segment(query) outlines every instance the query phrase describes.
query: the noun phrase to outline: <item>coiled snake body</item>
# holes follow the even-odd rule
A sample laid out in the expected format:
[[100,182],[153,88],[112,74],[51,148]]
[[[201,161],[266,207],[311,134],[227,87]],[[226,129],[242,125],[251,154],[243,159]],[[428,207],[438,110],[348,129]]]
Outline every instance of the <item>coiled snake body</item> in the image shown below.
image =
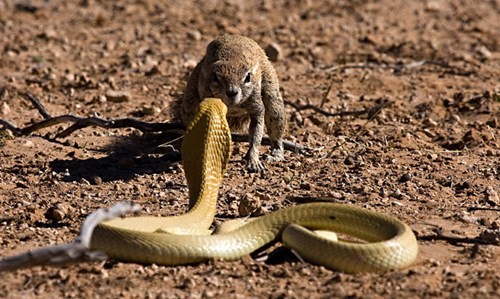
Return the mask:
[[[413,232],[407,225],[392,217],[352,206],[332,203],[315,203],[299,205],[274,212],[252,221],[234,230],[224,233],[207,235],[215,213],[218,192],[231,150],[231,136],[225,117],[227,109],[219,99],[206,99],[201,103],[199,112],[186,131],[182,148],[183,163],[189,187],[190,209],[186,214],[170,217],[135,217],[114,219],[103,223],[96,227],[92,237],[91,248],[105,252],[110,257],[121,260],[143,263],[153,263],[165,265],[174,265],[192,263],[215,259],[233,260],[250,253],[274,240],[281,238],[284,244],[292,248],[306,260],[329,268],[347,272],[369,272],[404,268],[414,261],[418,252],[418,246]],[[353,236],[366,241],[366,243],[355,243],[340,241],[334,241],[320,237],[310,229],[331,230]]]

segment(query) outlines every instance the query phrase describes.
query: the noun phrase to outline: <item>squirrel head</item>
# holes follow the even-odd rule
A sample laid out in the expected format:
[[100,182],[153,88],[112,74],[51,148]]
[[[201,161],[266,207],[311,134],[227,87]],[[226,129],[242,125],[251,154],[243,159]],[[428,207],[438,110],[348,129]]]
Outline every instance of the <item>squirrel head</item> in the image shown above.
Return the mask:
[[259,71],[259,61],[253,61],[253,65],[244,61],[238,61],[234,59],[228,60],[220,60],[213,63],[209,77],[208,75],[209,82],[208,86],[213,96],[221,99],[228,106],[235,106],[240,104],[247,100],[251,96],[254,91],[260,92],[261,84],[261,75]]

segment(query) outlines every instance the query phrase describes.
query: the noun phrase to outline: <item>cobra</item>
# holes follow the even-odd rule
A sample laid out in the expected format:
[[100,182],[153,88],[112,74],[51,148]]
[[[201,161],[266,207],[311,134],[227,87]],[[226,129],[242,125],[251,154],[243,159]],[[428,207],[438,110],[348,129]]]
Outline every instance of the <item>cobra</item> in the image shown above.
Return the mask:
[[[414,234],[409,226],[393,217],[350,205],[331,203],[312,203],[299,205],[279,210],[261,217],[230,231],[211,234],[209,229],[215,215],[219,189],[228,163],[231,151],[231,135],[226,120],[227,109],[220,99],[209,99],[203,101],[196,116],[186,130],[182,147],[183,164],[188,184],[190,209],[187,213],[171,217],[139,217],[119,218],[104,222],[97,226],[91,239],[91,249],[103,251],[110,257],[118,260],[142,263],[154,263],[162,265],[177,265],[194,263],[217,259],[234,260],[247,255],[273,241],[280,240],[307,261],[344,272],[367,272],[395,270],[407,267],[413,263],[418,253],[418,245]],[[314,230],[330,230],[358,238],[364,242],[336,241],[323,237]]]

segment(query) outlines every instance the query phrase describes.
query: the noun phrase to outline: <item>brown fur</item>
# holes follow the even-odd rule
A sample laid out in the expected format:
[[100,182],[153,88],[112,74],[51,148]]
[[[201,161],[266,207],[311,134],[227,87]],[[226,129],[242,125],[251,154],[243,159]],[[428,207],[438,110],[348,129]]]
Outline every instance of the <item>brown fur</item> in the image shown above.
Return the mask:
[[286,131],[286,119],[283,100],[279,90],[279,81],[274,68],[266,56],[262,48],[252,39],[237,35],[224,35],[215,39],[209,44],[205,55],[195,68],[190,76],[181,106],[181,116],[184,123],[188,124],[197,113],[199,105],[203,99],[211,97],[221,98],[228,107],[228,120],[232,130],[241,130],[248,127],[250,144],[246,157],[249,171],[260,171],[265,168],[259,160],[258,148],[260,146],[265,126],[271,140],[272,160],[283,160],[283,138]]

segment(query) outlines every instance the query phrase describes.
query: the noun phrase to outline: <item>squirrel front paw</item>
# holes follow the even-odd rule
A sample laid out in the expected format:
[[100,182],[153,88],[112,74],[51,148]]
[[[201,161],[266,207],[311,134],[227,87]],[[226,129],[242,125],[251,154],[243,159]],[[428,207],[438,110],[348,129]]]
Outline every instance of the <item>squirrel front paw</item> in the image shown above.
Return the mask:
[[259,172],[267,170],[266,169],[265,165],[259,160],[258,153],[257,155],[253,155],[249,153],[245,156],[245,158],[247,161],[247,168],[248,172],[252,173]]

